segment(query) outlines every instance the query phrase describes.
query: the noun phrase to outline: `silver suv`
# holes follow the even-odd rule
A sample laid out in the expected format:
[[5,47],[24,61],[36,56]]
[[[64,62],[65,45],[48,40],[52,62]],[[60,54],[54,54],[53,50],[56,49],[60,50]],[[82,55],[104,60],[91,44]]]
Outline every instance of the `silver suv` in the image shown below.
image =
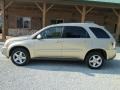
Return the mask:
[[51,25],[46,27],[41,30],[30,36],[20,37],[14,38],[7,40],[2,48],[2,54],[3,54],[9,58],[10,56],[12,61],[15,65],[22,66],[28,64],[31,58],[47,57],[52,58],[74,58],[85,61],[88,66],[93,69],[96,69],[101,67],[104,63],[104,61],[115,58],[116,52],[116,44],[115,40],[109,32],[103,27],[96,24],[90,23],[65,23],[61,24]]

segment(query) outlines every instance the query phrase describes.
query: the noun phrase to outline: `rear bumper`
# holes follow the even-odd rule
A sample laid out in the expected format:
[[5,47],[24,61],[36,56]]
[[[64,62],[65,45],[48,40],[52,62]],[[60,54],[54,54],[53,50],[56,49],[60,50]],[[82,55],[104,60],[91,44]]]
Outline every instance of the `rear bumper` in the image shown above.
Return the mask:
[[116,57],[116,53],[117,53],[116,49],[112,50],[108,50],[106,51],[107,53],[107,58],[108,60],[112,60]]
[[1,49],[1,53],[7,57],[9,57],[7,50],[7,48],[6,47],[2,47]]

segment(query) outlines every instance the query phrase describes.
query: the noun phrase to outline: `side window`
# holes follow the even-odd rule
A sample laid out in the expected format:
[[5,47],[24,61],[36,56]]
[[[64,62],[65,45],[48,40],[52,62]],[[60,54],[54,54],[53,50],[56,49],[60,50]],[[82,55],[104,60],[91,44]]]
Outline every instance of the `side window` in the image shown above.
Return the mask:
[[92,27],[90,27],[90,29],[94,34],[97,38],[110,38],[110,37],[105,31],[100,28]]
[[45,30],[41,33],[42,37],[42,38],[46,39],[57,38],[61,38],[61,35],[63,27],[57,26],[59,27],[51,27]]
[[90,38],[89,34],[88,33],[84,28],[76,26],[65,26],[63,33],[63,38]]

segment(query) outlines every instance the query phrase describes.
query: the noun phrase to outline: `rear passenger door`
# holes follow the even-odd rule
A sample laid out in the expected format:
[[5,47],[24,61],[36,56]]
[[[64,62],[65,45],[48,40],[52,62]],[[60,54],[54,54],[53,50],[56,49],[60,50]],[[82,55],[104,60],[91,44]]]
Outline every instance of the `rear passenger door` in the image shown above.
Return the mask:
[[84,51],[86,48],[86,43],[89,39],[90,37],[86,30],[82,27],[76,26],[65,26],[63,32],[62,39],[63,37],[62,46],[62,56],[65,57],[74,57],[72,58],[77,57],[79,57],[77,58],[83,57],[84,53]]

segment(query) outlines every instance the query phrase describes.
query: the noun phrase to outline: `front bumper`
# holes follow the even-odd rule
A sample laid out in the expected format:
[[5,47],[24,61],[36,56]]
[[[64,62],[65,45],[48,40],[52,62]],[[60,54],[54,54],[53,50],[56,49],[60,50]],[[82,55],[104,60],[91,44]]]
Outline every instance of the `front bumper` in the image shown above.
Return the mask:
[[7,50],[7,48],[6,47],[2,47],[1,49],[1,53],[7,57],[9,57]]

